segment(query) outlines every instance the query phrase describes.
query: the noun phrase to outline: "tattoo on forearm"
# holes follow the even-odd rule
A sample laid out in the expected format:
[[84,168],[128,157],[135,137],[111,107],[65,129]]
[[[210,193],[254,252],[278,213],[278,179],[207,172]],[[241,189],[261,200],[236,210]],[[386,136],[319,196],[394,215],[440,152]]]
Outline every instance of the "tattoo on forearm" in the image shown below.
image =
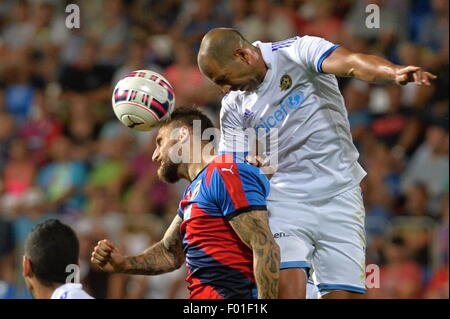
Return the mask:
[[267,212],[263,211],[254,211],[256,212],[245,213],[238,215],[230,221],[233,228],[239,236],[248,246],[252,248],[254,256],[254,273],[258,291],[258,298],[263,299],[274,298],[278,298],[279,272],[280,254],[278,245],[274,241],[273,236],[268,225]]
[[180,267],[184,259],[184,253],[182,248],[181,237],[179,231],[179,227],[182,220],[177,216],[169,227],[161,241],[149,248],[140,255],[136,256],[127,257],[127,266],[123,273],[131,274],[150,275],[156,275],[172,271]]

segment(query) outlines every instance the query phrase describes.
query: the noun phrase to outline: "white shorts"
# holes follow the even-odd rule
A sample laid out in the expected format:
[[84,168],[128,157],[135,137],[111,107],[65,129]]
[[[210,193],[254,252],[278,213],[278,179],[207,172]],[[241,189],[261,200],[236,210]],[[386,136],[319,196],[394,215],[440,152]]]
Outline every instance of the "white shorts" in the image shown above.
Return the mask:
[[304,268],[308,272],[311,267],[314,271],[313,280],[322,295],[335,290],[341,290],[360,293],[365,293],[365,249],[366,245],[365,234],[365,212],[360,187],[357,186],[330,199],[306,202],[290,201],[267,201],[270,227],[281,252],[281,269],[294,268]]

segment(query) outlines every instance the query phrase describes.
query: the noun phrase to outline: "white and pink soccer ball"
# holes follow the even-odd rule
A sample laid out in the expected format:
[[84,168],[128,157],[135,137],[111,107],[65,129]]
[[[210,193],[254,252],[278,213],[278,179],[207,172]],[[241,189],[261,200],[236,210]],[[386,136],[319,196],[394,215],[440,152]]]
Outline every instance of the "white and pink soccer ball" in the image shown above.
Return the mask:
[[168,118],[174,109],[175,103],[175,97],[173,88],[167,80],[161,75],[155,72],[147,70],[138,70],[129,73],[122,78],[116,85],[113,91],[112,104],[114,112],[118,119],[125,125],[132,129],[140,131],[147,131],[157,126],[159,122]]

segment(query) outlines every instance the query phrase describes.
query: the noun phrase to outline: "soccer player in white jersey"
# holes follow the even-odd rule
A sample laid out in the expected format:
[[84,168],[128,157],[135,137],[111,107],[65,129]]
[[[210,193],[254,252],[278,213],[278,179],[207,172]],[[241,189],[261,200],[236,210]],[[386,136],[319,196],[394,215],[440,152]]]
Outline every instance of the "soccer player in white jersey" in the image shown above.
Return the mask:
[[[364,208],[359,184],[366,174],[358,162],[359,154],[353,144],[343,98],[339,90],[336,76],[349,76],[366,81],[392,81],[401,85],[411,82],[421,85],[428,85],[435,76],[415,66],[399,66],[377,56],[354,53],[345,48],[321,38],[311,36],[295,37],[275,43],[256,42],[251,44],[233,29],[219,28],[208,32],[202,41],[198,56],[198,65],[203,74],[220,87],[225,94],[222,100],[220,119],[222,136],[219,148],[220,152],[238,152],[248,150],[242,129],[252,129],[269,133],[278,128],[278,167],[271,180],[271,189],[267,202],[270,215],[270,226],[281,251],[280,298],[305,298],[308,268],[313,267],[315,282],[323,298],[361,298],[365,291],[365,251]],[[269,150],[268,159],[273,158]]]
[[50,219],[36,226],[28,236],[25,246],[25,254],[23,258],[23,274],[26,285],[33,297],[37,299],[94,299],[83,290],[81,283],[66,283],[66,280],[73,272],[78,263],[79,255],[79,241],[74,231],[68,226],[55,219]]

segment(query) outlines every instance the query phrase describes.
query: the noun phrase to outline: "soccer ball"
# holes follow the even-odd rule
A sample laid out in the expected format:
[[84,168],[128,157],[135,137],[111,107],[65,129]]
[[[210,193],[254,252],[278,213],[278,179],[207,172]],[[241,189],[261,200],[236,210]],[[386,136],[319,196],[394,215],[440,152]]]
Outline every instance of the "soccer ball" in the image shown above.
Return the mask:
[[175,102],[174,90],[168,81],[161,75],[155,72],[147,70],[138,70],[126,74],[116,85],[113,91],[112,102],[113,109],[116,116],[122,123],[132,129],[140,131],[147,131],[157,126],[159,122],[169,117],[174,108]]

